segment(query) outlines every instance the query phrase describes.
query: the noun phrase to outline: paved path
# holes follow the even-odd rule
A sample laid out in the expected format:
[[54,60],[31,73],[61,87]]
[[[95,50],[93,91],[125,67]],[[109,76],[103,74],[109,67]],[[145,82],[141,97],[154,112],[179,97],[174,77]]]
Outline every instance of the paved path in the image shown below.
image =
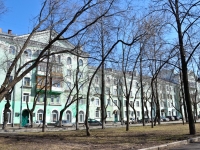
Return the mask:
[[182,145],[182,146],[170,149],[168,150],[200,150],[200,142],[193,142],[195,143],[190,143],[186,145]]

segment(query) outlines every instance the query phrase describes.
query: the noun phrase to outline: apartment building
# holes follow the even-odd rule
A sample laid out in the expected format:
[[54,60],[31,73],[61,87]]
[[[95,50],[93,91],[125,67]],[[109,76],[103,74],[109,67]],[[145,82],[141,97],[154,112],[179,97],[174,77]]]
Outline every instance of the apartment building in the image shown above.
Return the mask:
[[[65,40],[58,41],[45,53],[49,52],[53,54],[48,58],[41,59],[39,63],[32,71],[25,75],[23,79],[16,84],[10,98],[10,102],[11,106],[8,113],[8,124],[21,124],[23,126],[27,124],[30,120],[30,115],[27,109],[27,105],[31,110],[34,106],[33,116],[33,121],[38,120],[43,120],[45,95],[47,96],[46,119],[46,123],[54,123],[59,119],[61,110],[64,110],[62,119],[74,122],[77,114],[79,117],[79,123],[84,123],[86,110],[86,96],[88,88],[88,82],[96,69],[95,67],[88,66],[87,54],[80,47],[76,47],[72,44]],[[132,85],[130,92],[128,114],[132,117],[140,119],[142,118],[141,88],[139,75],[134,71],[132,80],[132,72],[127,72],[126,77],[126,87],[124,77],[121,71],[108,68],[105,71],[105,94],[101,92],[102,85],[101,78],[102,80],[101,70],[99,70],[93,79],[90,91],[90,96],[89,117],[94,119],[101,120],[101,98],[102,94],[104,97],[106,121],[111,122],[119,121],[126,118],[126,94],[127,96],[126,89],[130,90],[130,85]],[[157,100],[160,106],[160,112],[161,116],[169,116],[180,115],[180,109],[183,110],[182,99],[180,95],[180,82],[177,77],[169,78],[171,71],[164,71],[164,73],[158,76],[157,85]],[[1,64],[0,85],[3,82],[8,68],[26,40],[28,35],[19,36],[13,35],[9,33],[0,33],[0,50]],[[47,45],[50,34],[50,31],[43,31],[35,34],[31,39],[16,67],[16,68],[30,61],[35,59],[41,54],[41,50]],[[155,117],[156,108],[156,104],[151,102],[155,100],[152,97],[151,78],[143,76],[143,96],[145,117],[151,116],[151,112]],[[193,106],[195,112],[200,116],[200,108],[199,83],[195,80],[193,75],[189,74],[190,78],[189,79],[191,90],[192,100],[196,105]],[[0,123],[3,124],[3,113],[6,100],[3,100],[0,105]],[[10,76],[10,80],[14,79],[15,72],[13,71]],[[30,67],[31,63],[28,63],[24,69]],[[56,32],[52,34],[56,37]],[[66,53],[58,53],[62,51]]]

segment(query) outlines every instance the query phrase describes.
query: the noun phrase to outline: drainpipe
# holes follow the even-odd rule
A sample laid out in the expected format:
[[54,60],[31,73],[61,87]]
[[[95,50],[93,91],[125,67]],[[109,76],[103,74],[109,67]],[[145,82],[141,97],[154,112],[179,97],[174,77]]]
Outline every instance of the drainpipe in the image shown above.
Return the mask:
[[23,79],[25,78],[22,78],[21,92],[21,96],[20,109],[20,119],[19,128],[22,127],[22,106],[23,92]]

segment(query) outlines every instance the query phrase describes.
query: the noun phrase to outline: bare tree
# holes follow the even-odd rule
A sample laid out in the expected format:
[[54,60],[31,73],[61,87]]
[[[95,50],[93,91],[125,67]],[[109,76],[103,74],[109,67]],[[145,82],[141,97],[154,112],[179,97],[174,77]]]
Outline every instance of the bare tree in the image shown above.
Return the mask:
[[[192,1],[188,0],[187,1],[177,0],[170,0],[166,1],[162,0],[163,1],[157,1],[154,4],[154,12],[158,12],[158,11],[164,15],[162,16],[167,16],[167,20],[168,19],[165,23],[173,28],[178,38],[178,42],[177,46],[180,54],[181,61],[181,65],[184,89],[184,95],[186,103],[189,125],[189,130],[190,134],[194,134],[196,133],[193,114],[192,111],[191,101],[191,97],[189,92],[188,75],[188,63],[195,52],[198,48],[200,44],[200,42],[195,40],[196,37],[198,37],[198,32],[196,32],[195,28],[198,28],[199,18],[199,13],[198,15],[197,11],[199,8],[200,1],[196,0]],[[187,49],[188,42],[189,40],[189,44],[192,45],[192,49]],[[189,52],[189,55],[186,55],[187,52]],[[155,7],[155,4],[157,6],[159,7]]]

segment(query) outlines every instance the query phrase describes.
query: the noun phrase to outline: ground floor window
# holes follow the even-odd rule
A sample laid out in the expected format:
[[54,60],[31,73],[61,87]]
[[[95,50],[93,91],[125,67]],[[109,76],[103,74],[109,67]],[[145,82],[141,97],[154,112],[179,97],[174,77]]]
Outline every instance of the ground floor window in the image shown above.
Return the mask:
[[100,111],[98,110],[96,110],[96,115],[95,113],[96,118],[99,118],[101,116],[99,115]]
[[57,110],[53,110],[52,113],[52,120],[50,121],[54,122],[58,121],[58,111]]
[[71,111],[67,111],[66,114],[66,119],[70,121],[71,123]]
[[111,112],[109,111],[107,111],[107,117],[110,118],[111,118]]
[[81,111],[79,113],[79,122],[82,122],[83,124],[84,120],[84,113],[85,112]]
[[41,110],[38,110],[37,115],[37,120],[43,120],[43,110],[39,109]]

